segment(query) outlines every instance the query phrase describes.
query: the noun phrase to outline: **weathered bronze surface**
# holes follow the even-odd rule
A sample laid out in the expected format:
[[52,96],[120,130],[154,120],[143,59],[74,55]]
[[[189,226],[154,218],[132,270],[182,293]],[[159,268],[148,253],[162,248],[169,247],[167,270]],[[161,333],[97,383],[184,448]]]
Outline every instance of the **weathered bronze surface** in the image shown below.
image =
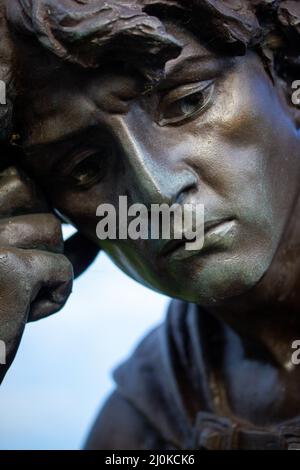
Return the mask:
[[[299,391],[300,369],[291,362],[291,343],[300,337],[299,303],[300,289],[299,233],[300,229],[300,109],[291,101],[292,82],[300,79],[300,5],[298,1],[178,0],[9,0],[6,4],[6,16],[9,26],[10,58],[14,107],[13,132],[19,136],[19,152],[15,172],[27,172],[43,191],[50,211],[54,208],[77,228],[83,238],[76,238],[68,255],[80,272],[93,260],[98,250],[103,249],[122,270],[138,282],[173,298],[166,321],[144,340],[130,359],[115,371],[116,389],[99,416],[87,442],[87,448],[119,449],[276,448],[300,447],[300,406]],[[103,202],[117,205],[119,195],[127,195],[130,202],[146,204],[203,203],[206,211],[206,231],[226,225],[226,234],[194,256],[180,259],[175,251],[165,254],[164,240],[98,240],[95,232],[97,206]],[[45,217],[53,222],[53,214],[44,215],[45,207],[38,196],[38,206],[30,202],[28,224],[19,213],[21,227],[10,233],[9,244],[28,256],[32,248],[42,248],[43,256],[64,256],[49,254],[58,244],[53,232],[48,243],[41,241]],[[9,217],[15,216],[14,204],[27,205],[13,195],[8,205]],[[22,246],[24,234],[28,245]],[[20,268],[23,279],[26,268]]]

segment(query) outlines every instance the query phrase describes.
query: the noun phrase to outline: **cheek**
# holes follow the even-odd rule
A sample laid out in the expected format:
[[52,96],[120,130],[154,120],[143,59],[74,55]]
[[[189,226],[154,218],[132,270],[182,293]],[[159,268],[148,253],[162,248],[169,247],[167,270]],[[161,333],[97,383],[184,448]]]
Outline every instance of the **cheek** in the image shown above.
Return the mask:
[[213,193],[235,208],[242,217],[248,217],[251,222],[259,222],[268,226],[276,223],[276,218],[286,212],[293,198],[292,194],[283,197],[288,179],[290,177],[293,154],[286,150],[288,145],[291,149],[294,137],[291,120],[284,110],[268,78],[263,71],[259,73],[254,70],[252,75],[243,71],[231,73],[217,91],[215,102],[206,115],[194,124],[191,148],[194,162],[198,165],[198,171],[204,187],[201,191]]
[[[295,165],[295,158],[293,145],[294,139],[294,132],[292,123],[281,104],[277,95],[267,80],[253,79],[245,82],[243,88],[241,83],[235,96],[234,105],[223,118],[218,134],[225,150],[226,169],[230,186],[235,189],[231,192],[238,198],[242,212],[248,212],[250,222],[265,224],[276,239],[286,222],[295,194],[293,190],[293,178],[290,171]],[[286,194],[286,186],[290,185],[290,193]],[[296,182],[294,189],[298,186]]]

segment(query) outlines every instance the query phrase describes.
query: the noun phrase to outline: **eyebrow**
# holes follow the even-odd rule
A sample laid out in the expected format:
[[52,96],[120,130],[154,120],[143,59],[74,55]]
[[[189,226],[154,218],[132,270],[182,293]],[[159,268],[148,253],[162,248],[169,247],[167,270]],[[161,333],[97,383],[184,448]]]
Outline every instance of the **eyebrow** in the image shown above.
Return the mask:
[[60,145],[68,145],[73,140],[77,141],[81,138],[83,133],[91,131],[95,129],[97,123],[92,123],[85,126],[80,129],[77,129],[61,136],[56,139],[51,140],[40,143],[26,145],[26,141],[23,148],[27,155],[38,153],[41,150],[45,149],[45,147],[54,147]]
[[199,80],[200,76],[202,81],[212,77],[214,75],[220,74],[228,65],[228,58],[219,57],[208,52],[207,54],[188,56],[184,58],[166,71],[166,75],[156,87],[161,90],[171,86],[175,86],[181,83],[185,80],[190,80],[191,82]]
[[206,53],[208,54],[202,54],[192,55],[185,57],[181,60],[174,64],[167,73],[167,74],[172,76],[175,74],[182,72],[183,67],[189,66],[193,66],[207,63],[212,60],[217,59],[217,57],[210,53]]

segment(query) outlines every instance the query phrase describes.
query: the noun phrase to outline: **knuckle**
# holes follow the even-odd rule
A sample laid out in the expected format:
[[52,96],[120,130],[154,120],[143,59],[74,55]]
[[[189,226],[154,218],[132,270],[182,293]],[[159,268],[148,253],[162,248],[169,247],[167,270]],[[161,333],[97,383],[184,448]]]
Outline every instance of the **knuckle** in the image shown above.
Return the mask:
[[15,167],[11,167],[1,173],[0,207],[1,215],[3,217],[16,214],[26,213],[34,211],[38,211],[46,208],[47,206],[45,202],[37,192],[33,182],[25,176],[22,176]]
[[0,220],[0,244],[3,246],[8,246],[27,249],[47,250],[60,253],[63,249],[63,241],[60,221],[51,213],[47,213],[45,214],[30,214],[11,217],[6,219]]
[[58,247],[62,252],[63,242],[61,223],[55,215],[51,213],[46,213],[37,218],[36,223],[37,229],[44,226],[43,234],[44,240],[48,243],[49,247],[53,249],[53,251],[57,251]]
[[26,258],[19,250],[9,249],[0,248],[0,275],[2,291],[8,289],[14,291],[21,289],[25,294],[28,289],[26,283],[27,278],[28,280],[27,270],[28,272],[28,266],[26,266]]

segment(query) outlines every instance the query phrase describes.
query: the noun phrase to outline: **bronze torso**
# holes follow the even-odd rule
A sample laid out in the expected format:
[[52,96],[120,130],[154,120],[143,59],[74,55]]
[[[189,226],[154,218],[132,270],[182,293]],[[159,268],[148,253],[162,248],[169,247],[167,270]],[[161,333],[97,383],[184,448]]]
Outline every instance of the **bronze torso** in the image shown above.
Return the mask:
[[[226,342],[234,342],[237,338],[234,332],[223,323],[196,305],[175,300],[171,302],[166,321],[152,331],[140,344],[131,357],[114,371],[114,378],[117,385],[117,391],[135,408],[139,411],[157,434],[157,442],[164,443],[165,449],[275,449],[300,448],[300,418],[271,425],[255,426],[245,419],[237,418],[231,403],[224,378],[226,366]],[[258,398],[253,394],[249,399],[254,401]]]

